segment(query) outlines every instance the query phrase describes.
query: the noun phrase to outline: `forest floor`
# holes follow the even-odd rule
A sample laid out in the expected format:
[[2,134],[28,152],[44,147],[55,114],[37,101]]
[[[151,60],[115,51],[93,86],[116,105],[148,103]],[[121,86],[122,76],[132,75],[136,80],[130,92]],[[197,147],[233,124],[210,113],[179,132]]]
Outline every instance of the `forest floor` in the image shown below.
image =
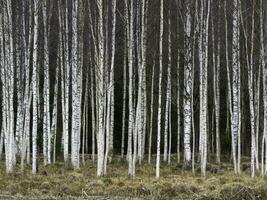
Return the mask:
[[171,165],[162,164],[160,170],[161,174],[161,178],[155,179],[155,165],[151,165],[147,164],[137,165],[135,178],[128,177],[127,172],[128,164],[124,161],[119,161],[119,159],[113,159],[113,162],[108,165],[108,176],[101,178],[96,178],[96,165],[89,161],[78,170],[73,170],[62,163],[58,163],[46,166],[40,166],[37,174],[32,176],[30,166],[27,167],[24,173],[21,173],[18,165],[13,175],[7,175],[5,172],[5,163],[1,160],[0,167],[0,199],[223,199],[227,200],[250,199],[267,199],[267,179],[258,176],[254,179],[250,178],[249,171],[250,163],[245,159],[242,165],[243,171],[241,176],[234,175],[232,165],[224,162],[220,166],[212,164],[208,164],[207,169],[207,178],[200,177],[199,167],[196,165],[196,174],[194,177],[190,169],[183,169],[183,166],[173,161]]

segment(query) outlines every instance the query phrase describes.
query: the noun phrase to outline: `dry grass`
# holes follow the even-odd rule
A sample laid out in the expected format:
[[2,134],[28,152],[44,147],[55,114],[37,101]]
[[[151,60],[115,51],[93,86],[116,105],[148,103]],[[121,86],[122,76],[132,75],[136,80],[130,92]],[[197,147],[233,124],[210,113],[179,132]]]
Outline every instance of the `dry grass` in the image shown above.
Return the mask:
[[267,187],[266,180],[260,177],[251,179],[248,173],[244,173],[239,177],[234,175],[231,165],[227,164],[223,164],[220,166],[212,165],[208,165],[208,171],[206,179],[199,176],[199,171],[198,166],[196,176],[192,175],[191,171],[183,170],[182,166],[174,163],[171,165],[162,164],[161,169],[161,178],[155,179],[155,169],[154,165],[144,164],[140,166],[138,165],[136,171],[136,178],[127,177],[127,163],[116,160],[108,165],[108,176],[101,178],[96,178],[96,166],[90,160],[79,170],[74,171],[60,163],[44,167],[40,167],[36,175],[31,175],[30,166],[27,167],[24,173],[20,173],[19,168],[15,170],[15,174],[7,175],[5,172],[4,162],[0,162],[0,199],[59,199],[108,199],[138,199],[223,199],[227,200],[246,199],[267,199]]

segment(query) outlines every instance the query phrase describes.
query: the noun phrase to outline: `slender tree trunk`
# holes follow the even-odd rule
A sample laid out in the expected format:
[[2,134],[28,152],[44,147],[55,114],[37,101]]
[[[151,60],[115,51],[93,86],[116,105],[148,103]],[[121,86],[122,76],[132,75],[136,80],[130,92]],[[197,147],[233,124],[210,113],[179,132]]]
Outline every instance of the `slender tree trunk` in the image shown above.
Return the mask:
[[[201,171],[201,175],[204,176],[206,175],[207,153],[207,139],[208,141],[207,132],[207,105],[208,107],[207,101],[207,97],[208,65],[208,33],[209,27],[210,5],[210,1],[207,2],[207,14],[205,20],[204,17],[204,5],[205,7],[204,1],[202,1],[201,18],[200,23],[202,24],[199,26],[203,27],[201,33],[202,37],[200,39],[199,50],[200,48],[200,64],[201,62],[200,71],[200,135],[201,139],[200,146]],[[203,38],[203,43],[201,42],[202,40]]]
[[233,94],[232,105],[233,109],[232,110],[232,121],[231,125],[232,139],[232,153],[234,165],[235,173],[237,174],[239,173],[239,169],[237,167],[237,162],[238,162],[236,157],[237,149],[237,145],[239,138],[239,125],[240,121],[239,116],[239,106],[240,102],[239,95],[239,76],[240,72],[239,59],[239,10],[238,1],[236,0],[234,1],[233,18],[233,34],[232,45],[233,51],[232,49],[233,55],[233,63],[232,70],[233,68],[232,77],[233,78],[232,85]]
[[[170,15],[170,11],[169,9],[168,26],[169,26],[168,33],[168,58],[167,83],[166,99],[165,108],[165,115],[164,140],[164,154],[163,161],[166,162],[167,162],[168,150],[168,137],[169,119],[169,110],[171,106],[170,104],[171,102],[171,28]],[[169,135],[171,134],[170,132]]]
[[215,80],[216,78],[215,85],[215,90],[214,92],[216,93],[215,102],[215,110],[216,128],[216,160],[220,165],[221,159],[220,160],[221,153],[220,136],[220,53],[221,49],[220,44],[220,37],[217,46],[217,58],[216,71]]
[[90,68],[90,85],[91,91],[90,89],[91,93],[90,91],[91,99],[91,107],[92,123],[92,159],[94,163],[95,159],[95,140],[96,128],[95,115],[96,117],[95,112],[95,99],[94,86],[93,88],[94,83],[93,76],[94,78],[93,72],[92,65]]
[[142,0],[141,7],[141,13],[142,11],[141,18],[141,48],[141,54],[142,60],[143,72],[142,77],[143,75],[142,94],[142,133],[143,131],[142,140],[142,144],[141,151],[142,157],[141,155],[141,160],[143,160],[145,156],[145,151],[147,131],[147,119],[148,121],[147,112],[147,85],[146,81],[147,71],[146,72],[147,64],[147,60],[146,56],[147,52],[147,20],[148,14],[147,10],[148,6],[148,1],[146,0]]
[[[57,162],[56,161],[56,144],[57,132],[57,128],[58,122],[57,124],[58,110],[58,89],[59,76],[58,78],[59,71],[59,67],[57,67],[56,72],[56,82],[54,86],[54,93],[53,108],[52,123],[51,130],[52,136],[51,134],[51,139],[53,139],[53,163]],[[59,54],[61,54],[61,50],[59,50]],[[60,66],[60,61],[58,63]],[[49,152],[50,154],[50,151]]]
[[156,177],[159,178],[160,174],[160,155],[161,137],[161,113],[162,107],[161,109],[162,99],[162,67],[163,63],[162,60],[163,54],[162,56],[163,48],[163,9],[163,0],[161,0],[160,3],[160,28],[159,47],[159,95],[158,102],[159,100],[158,107],[158,111],[157,130],[157,150],[156,169]]
[[154,57],[152,68],[151,85],[151,93],[150,97],[151,95],[150,110],[150,123],[149,127],[150,127],[149,133],[149,137],[148,154],[148,163],[151,164],[151,160],[152,152],[151,153],[152,143],[153,128],[153,124],[154,108],[154,87],[155,71],[155,55]]
[[191,21],[190,6],[190,2],[192,1],[187,1],[186,9],[185,26],[185,31],[184,35],[185,39],[185,44],[184,48],[185,50],[185,56],[184,83],[184,97],[183,101],[184,125],[184,165],[187,166],[191,164],[191,131],[192,117],[191,106],[192,84],[192,46],[190,41],[191,31]]
[[86,140],[88,132],[88,125],[87,127],[88,121],[87,123],[88,119],[88,101],[89,97],[88,93],[89,79],[89,75],[87,71],[86,75],[86,79],[85,92],[84,99],[83,116],[83,129],[82,134],[83,132],[82,137],[83,135],[82,142],[82,162],[84,166],[85,164],[85,158],[86,142],[87,142]]
[[69,162],[69,125],[70,117],[69,112],[70,98],[70,94],[69,90],[70,86],[70,70],[69,51],[69,27],[68,18],[69,14],[68,9],[69,6],[67,2],[65,10],[65,18],[64,47],[64,58],[65,64],[64,62],[65,68],[65,72],[64,74],[62,69],[62,80],[63,78],[64,82],[62,82],[62,87],[64,86],[64,88],[62,88],[62,93],[63,119],[63,136],[64,156],[64,160],[66,164]]
[[[24,60],[25,80],[24,90],[23,109],[23,119],[24,119],[21,142],[22,145],[21,150],[21,171],[25,170],[24,169],[24,163],[26,155],[28,159],[29,152],[28,154],[27,152],[28,146],[29,137],[30,117],[30,110],[32,99],[32,93],[30,89],[30,65],[29,67],[30,59],[30,49],[32,42],[32,36],[33,38],[32,31],[32,27],[30,24],[29,27],[28,45],[27,46],[26,30],[25,25],[26,25],[24,13],[25,11],[25,4],[23,4],[22,19],[22,32],[23,36],[22,43],[24,52],[25,52],[24,56]],[[32,14],[33,13],[29,12],[29,21],[32,21]],[[31,8],[31,4],[29,4],[30,9]]]
[[181,127],[180,128],[181,124],[180,107],[180,76],[179,78],[180,72],[180,53],[178,49],[177,56],[177,76],[176,74],[177,78],[177,162],[180,163],[180,149]]
[[98,34],[99,39],[98,44],[98,58],[97,79],[97,85],[98,115],[98,120],[97,118],[98,124],[97,145],[97,176],[103,176],[104,174],[104,157],[105,153],[104,148],[105,143],[104,120],[104,45],[103,24],[103,0],[98,0],[98,9],[99,13],[98,22]]
[[[129,13],[126,18],[128,20],[127,23],[127,30],[128,28],[127,34],[128,40],[127,38],[128,46],[128,55],[129,75],[129,110],[128,139],[128,159],[129,165],[128,170],[128,174],[132,176],[133,174],[133,165],[132,146],[133,139],[134,119],[134,110],[133,103],[134,105],[133,92],[134,88],[133,87],[133,0],[131,0],[130,3],[130,9]],[[126,10],[128,10],[128,5],[127,0],[125,1],[126,5]]]
[[[126,105],[127,81],[127,47],[127,28],[125,28],[124,32],[125,36],[124,37],[125,41],[124,48],[124,54],[123,71],[123,109],[122,126],[122,130],[121,151],[121,155],[122,159],[124,157],[125,149],[125,133],[126,115]],[[127,12],[125,8],[125,17],[127,14]],[[126,24],[127,26],[127,23]]]
[[37,43],[38,35],[38,0],[35,0],[34,3],[34,14],[33,41],[33,66],[32,79],[33,85],[32,83],[33,91],[33,113],[32,142],[32,172],[34,175],[37,171],[37,135],[38,117],[38,107],[37,109],[38,103],[37,94],[38,86],[37,82],[38,78],[37,77],[38,72],[37,71],[37,57],[38,41]]
[[[194,94],[195,76],[195,51],[193,51],[192,68],[192,86],[191,103],[192,121],[192,172],[195,176],[195,156],[196,138],[195,128],[194,111]],[[198,20],[195,21],[196,25],[193,37],[193,49],[195,48],[196,42],[196,35],[199,31],[199,24]],[[198,18],[198,3],[196,0],[195,7],[195,17]]]
[[80,73],[81,75],[78,57],[78,24],[78,2],[79,1],[75,0],[73,1],[72,2],[72,57],[71,61],[72,73],[72,124],[71,145],[71,163],[74,168],[77,169],[79,168],[79,146],[80,118],[80,109],[81,111],[80,105],[80,101],[81,97],[80,96],[81,92],[80,83],[81,79],[80,78]]
[[111,134],[110,139],[110,162],[113,154],[113,149],[114,135],[113,137],[114,131],[114,82],[114,66],[115,54],[116,32],[116,7],[117,1],[115,0],[113,1],[112,2],[112,40],[112,44],[111,63],[111,72],[110,70],[111,85],[110,90],[111,88],[111,113],[110,130]]
[[[231,133],[232,140],[231,151],[232,153],[235,145],[233,141],[232,132],[232,117],[233,113],[232,102],[232,91],[231,80],[231,76],[229,60],[229,56],[228,31],[227,11],[227,1],[225,0],[224,5],[224,11],[225,29],[225,53],[226,59],[227,77],[227,126],[226,131],[227,129],[227,133]],[[234,162],[234,167],[236,164],[236,162]],[[231,155],[232,158],[233,154],[233,152]]]
[[50,119],[50,85],[49,80],[50,82],[49,69],[49,56],[48,39],[49,21],[47,15],[48,17],[47,6],[47,0],[43,1],[43,7],[42,12],[43,16],[44,36],[44,107],[43,128],[43,149],[44,161],[44,165],[52,163],[51,162],[51,135],[51,131],[50,126],[51,128]]
[[[214,21],[215,19],[213,17],[212,26],[212,35],[213,59],[213,89],[214,101],[215,121],[215,127],[216,147],[216,161],[219,165],[220,163],[220,81],[220,41],[219,32],[218,35],[218,41],[216,46],[215,41],[215,32]],[[216,56],[215,49],[217,49],[217,54]]]
[[[264,39],[264,34],[267,30],[267,24],[263,22],[264,16],[264,11],[267,7],[267,5],[266,1],[261,0],[260,3],[261,3],[260,8],[260,40],[261,46],[260,59],[260,63],[262,67],[263,73],[263,105],[264,109],[263,116],[263,121],[264,126],[263,131],[262,145],[261,160],[261,164],[262,176],[266,175],[267,169],[267,121],[267,78],[266,58],[267,59],[265,48],[266,49],[267,42],[266,41],[266,36]],[[265,12],[265,16],[267,16],[267,12]]]

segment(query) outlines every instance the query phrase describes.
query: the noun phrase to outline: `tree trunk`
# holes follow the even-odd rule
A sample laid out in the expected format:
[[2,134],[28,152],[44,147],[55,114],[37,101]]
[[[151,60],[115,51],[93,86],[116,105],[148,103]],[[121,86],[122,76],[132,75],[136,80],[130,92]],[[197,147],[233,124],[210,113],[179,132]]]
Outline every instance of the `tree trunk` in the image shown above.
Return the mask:
[[34,44],[33,51],[33,68],[32,77],[33,97],[33,110],[32,139],[32,172],[34,175],[37,171],[37,135],[38,117],[38,107],[37,109],[38,103],[37,94],[38,86],[37,79],[38,81],[37,75],[38,77],[37,66],[37,53],[38,45],[37,41],[38,37],[38,4],[37,6],[38,1],[36,0],[34,2],[34,23],[33,32],[34,30],[33,37],[33,46]]
[[184,162],[185,166],[187,166],[191,164],[191,131],[192,117],[191,106],[192,84],[192,55],[191,38],[190,40],[191,32],[191,21],[190,6],[190,2],[192,1],[187,1],[186,9],[185,26],[185,31],[184,35],[185,39],[185,47],[184,45],[185,52],[185,56],[184,83],[184,101],[183,105],[184,121]]
[[159,100],[158,107],[158,111],[157,130],[157,150],[156,169],[156,177],[159,178],[160,174],[160,155],[161,137],[161,113],[162,107],[161,109],[162,99],[162,67],[163,63],[162,60],[163,54],[162,56],[163,48],[163,9],[164,11],[163,4],[163,0],[161,0],[160,3],[160,27],[159,46],[159,95],[158,102]]

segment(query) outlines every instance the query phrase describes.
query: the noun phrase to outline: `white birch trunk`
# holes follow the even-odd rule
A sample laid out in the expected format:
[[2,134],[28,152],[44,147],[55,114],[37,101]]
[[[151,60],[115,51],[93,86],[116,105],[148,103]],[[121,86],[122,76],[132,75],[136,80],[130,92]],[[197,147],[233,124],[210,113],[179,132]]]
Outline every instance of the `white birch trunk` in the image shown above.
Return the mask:
[[80,90],[81,88],[79,87],[81,79],[79,68],[80,68],[79,64],[78,55],[78,7],[78,2],[79,1],[75,0],[72,3],[72,58],[71,62],[72,72],[72,124],[71,145],[71,162],[72,166],[76,169],[79,168],[79,142],[80,122]]
[[260,64],[262,65],[263,75],[263,103],[264,107],[263,118],[263,123],[264,125],[262,143],[261,164],[262,176],[266,174],[267,170],[267,122],[267,74],[267,65],[266,67],[267,60],[266,49],[267,45],[266,36],[264,38],[264,32],[266,33],[267,29],[267,25],[265,21],[265,24],[263,20],[267,15],[267,12],[265,12],[265,17],[264,15],[264,11],[267,7],[267,5],[266,1],[261,0],[260,3],[261,3],[260,12],[260,41],[261,45],[260,60]]
[[232,69],[233,67],[232,76],[232,88],[233,92],[232,105],[232,118],[231,122],[232,142],[232,152],[234,165],[235,173],[238,173],[236,156],[238,139],[239,125],[240,120],[239,117],[239,110],[238,108],[240,103],[239,96],[239,92],[238,88],[239,82],[239,74],[240,72],[239,61],[239,16],[238,1],[236,0],[234,1],[233,18],[233,38],[232,42],[233,54],[233,64]]
[[[195,128],[194,111],[194,94],[195,76],[195,51],[193,51],[192,54],[192,86],[191,103],[192,121],[192,172],[194,176],[195,174],[195,156],[196,138]],[[196,42],[196,35],[199,31],[199,27],[200,25],[198,20],[196,20],[196,25],[193,36],[193,48],[195,48]],[[196,2],[195,5],[195,17],[198,18],[198,2]]]
[[210,1],[207,2],[207,13],[205,19],[204,18],[204,8],[205,4],[203,0],[201,3],[202,10],[201,8],[201,16],[200,25],[201,35],[199,43],[199,47],[200,59],[202,56],[200,71],[200,148],[201,170],[201,175],[204,176],[206,175],[207,149],[207,139],[208,141],[207,132],[207,97],[208,65],[208,33],[209,27],[210,5]]
[[98,120],[97,118],[98,124],[97,145],[97,176],[103,176],[104,174],[104,154],[105,156],[104,149],[105,142],[104,121],[104,46],[103,25],[103,0],[97,0],[98,6],[99,15],[98,20],[98,34],[99,39],[98,44],[98,56],[97,77],[97,85],[98,115]]
[[[169,123],[169,115],[171,104],[170,105],[171,101],[171,32],[170,15],[168,18],[168,28],[169,26],[168,33],[168,60],[167,79],[167,87],[166,96],[165,111],[165,115],[164,140],[164,152],[163,161],[166,162],[167,162],[168,151],[168,132],[170,124]],[[169,11],[169,16],[170,14],[170,9]],[[172,134],[170,133],[169,133],[170,136]]]
[[146,136],[147,128],[147,87],[146,78],[147,74],[146,69],[147,61],[146,57],[147,51],[147,11],[148,10],[144,9],[148,7],[148,1],[144,0],[142,0],[141,7],[141,43],[141,54],[142,60],[143,72],[142,77],[143,75],[142,94],[142,132],[143,134],[142,135],[141,160],[143,160],[145,155]]
[[[126,112],[126,101],[127,83],[127,50],[127,44],[126,46],[127,40],[127,31],[125,28],[124,32],[125,36],[124,37],[125,41],[124,48],[124,54],[123,71],[123,108],[122,125],[122,131],[121,148],[121,157],[123,160],[125,148],[125,130]],[[125,8],[125,15],[127,15],[127,12]]]
[[110,150],[110,161],[111,161],[113,153],[113,146],[114,122],[114,82],[114,64],[115,54],[116,32],[116,7],[117,1],[115,0],[113,1],[112,2],[112,36],[111,34],[112,40],[112,46],[111,60],[110,79],[110,84],[111,84],[109,88],[111,91],[111,107],[110,128],[110,133],[111,133],[109,142],[110,142],[109,148]]
[[[50,130],[51,134],[50,139],[53,140],[53,163],[55,163],[56,159],[56,144],[57,130],[57,126],[58,108],[58,82],[59,77],[58,76],[59,72],[59,68],[57,65],[56,74],[56,82],[54,86],[54,90],[53,111],[52,119],[51,132]],[[48,154],[50,155],[52,151],[51,149],[48,149]],[[59,56],[61,53],[61,51],[59,51]],[[51,142],[52,144],[52,141]]]
[[190,39],[191,29],[191,23],[190,6],[188,1],[186,7],[185,29],[185,47],[184,45],[185,51],[185,59],[184,80],[184,106],[183,110],[184,114],[184,159],[185,165],[189,165],[191,161],[191,146],[190,142],[191,134],[191,124],[192,120],[191,105],[192,84],[192,51]]
[[[128,173],[129,175],[133,175],[133,167],[132,148],[133,133],[134,117],[134,112],[133,103],[134,105],[133,92],[134,88],[133,87],[133,0],[131,0],[130,7],[129,18],[127,14],[126,16],[127,22],[127,37],[128,55],[129,75],[129,110],[128,139],[128,148],[127,153],[129,165],[128,169]],[[128,10],[128,5],[127,0],[125,2],[126,10]]]
[[[215,19],[213,17],[212,26],[212,38],[213,58],[213,95],[214,103],[215,119],[215,123],[216,151],[216,161],[219,165],[220,163],[220,47],[221,49],[220,42],[220,38],[218,34],[218,38],[217,45],[215,43],[215,32],[214,21]],[[215,49],[217,49],[217,53],[216,55]],[[219,34],[218,30],[217,33]]]
[[220,38],[217,45],[217,58],[216,71],[215,80],[216,78],[215,85],[215,90],[214,92],[216,93],[215,102],[215,110],[216,128],[216,159],[217,163],[219,163],[221,162],[220,155],[221,157],[221,152],[220,135],[220,54],[221,50]]
[[161,137],[161,113],[162,107],[161,109],[162,99],[162,64],[163,66],[162,60],[163,54],[162,56],[163,46],[163,8],[164,10],[163,0],[161,0],[160,3],[160,27],[159,46],[159,93],[158,102],[159,100],[158,107],[158,111],[157,130],[157,149],[156,168],[156,177],[159,178],[160,174],[160,155]]
[[33,118],[32,137],[32,172],[34,175],[37,171],[37,137],[38,115],[38,97],[37,93],[38,87],[37,79],[38,81],[37,74],[37,56],[38,40],[37,42],[38,36],[38,3],[39,1],[38,0],[34,0],[34,25],[33,29],[34,33],[33,34],[33,71],[32,78],[33,98]]
[[50,93],[49,86],[50,88],[49,78],[50,80],[49,71],[49,58],[48,39],[49,21],[47,17],[48,13],[47,12],[47,4],[46,0],[44,1],[43,2],[43,7],[42,12],[43,16],[44,36],[44,107],[43,128],[43,147],[44,161],[44,165],[52,163],[51,162],[51,158],[50,154],[51,150],[51,131],[50,126],[51,128],[50,119],[50,104],[49,106],[50,98]]
[[151,82],[152,80],[151,87],[151,93],[150,97],[151,95],[150,110],[150,122],[149,129],[150,127],[149,134],[149,138],[148,155],[148,163],[151,164],[151,160],[152,152],[151,154],[152,143],[153,127],[153,123],[154,107],[154,87],[155,71],[155,55],[154,57],[152,69],[152,75],[151,80],[152,78]]
[[[256,126],[256,114],[257,112],[255,106],[256,102],[256,98],[254,86],[254,37],[254,31],[255,26],[254,17],[254,13],[255,7],[254,9],[254,4],[253,2],[252,14],[252,18],[251,27],[252,25],[251,46],[250,59],[249,61],[248,56],[247,54],[248,74],[248,78],[249,102],[250,114],[251,134],[251,176],[254,177],[255,175],[255,168],[258,169],[257,143]],[[247,43],[247,39],[246,37],[246,41]]]
[[181,126],[180,105],[180,76],[179,78],[180,72],[180,53],[178,49],[177,54],[177,75],[176,73],[177,79],[177,98],[176,102],[177,106],[177,163],[180,163],[180,144],[181,140],[180,142],[181,134],[181,129],[180,125]]
[[69,16],[68,7],[68,2],[65,9],[65,20],[64,45],[65,43],[64,50],[65,71],[64,75],[62,69],[62,80],[64,77],[64,84],[62,82],[62,87],[65,86],[62,89],[62,100],[64,100],[64,102],[62,102],[63,109],[63,139],[64,155],[64,159],[65,163],[68,163],[69,159],[69,121],[70,117],[69,112],[70,99],[69,95],[70,81],[70,70],[69,51],[69,31],[68,14]]
[[90,83],[91,91],[90,89],[91,99],[91,107],[92,111],[91,109],[92,121],[92,159],[94,163],[95,159],[95,138],[96,130],[95,115],[96,117],[95,112],[95,99],[94,86],[93,88],[94,83],[93,76],[94,78],[93,71],[92,67],[91,66],[90,73]]

